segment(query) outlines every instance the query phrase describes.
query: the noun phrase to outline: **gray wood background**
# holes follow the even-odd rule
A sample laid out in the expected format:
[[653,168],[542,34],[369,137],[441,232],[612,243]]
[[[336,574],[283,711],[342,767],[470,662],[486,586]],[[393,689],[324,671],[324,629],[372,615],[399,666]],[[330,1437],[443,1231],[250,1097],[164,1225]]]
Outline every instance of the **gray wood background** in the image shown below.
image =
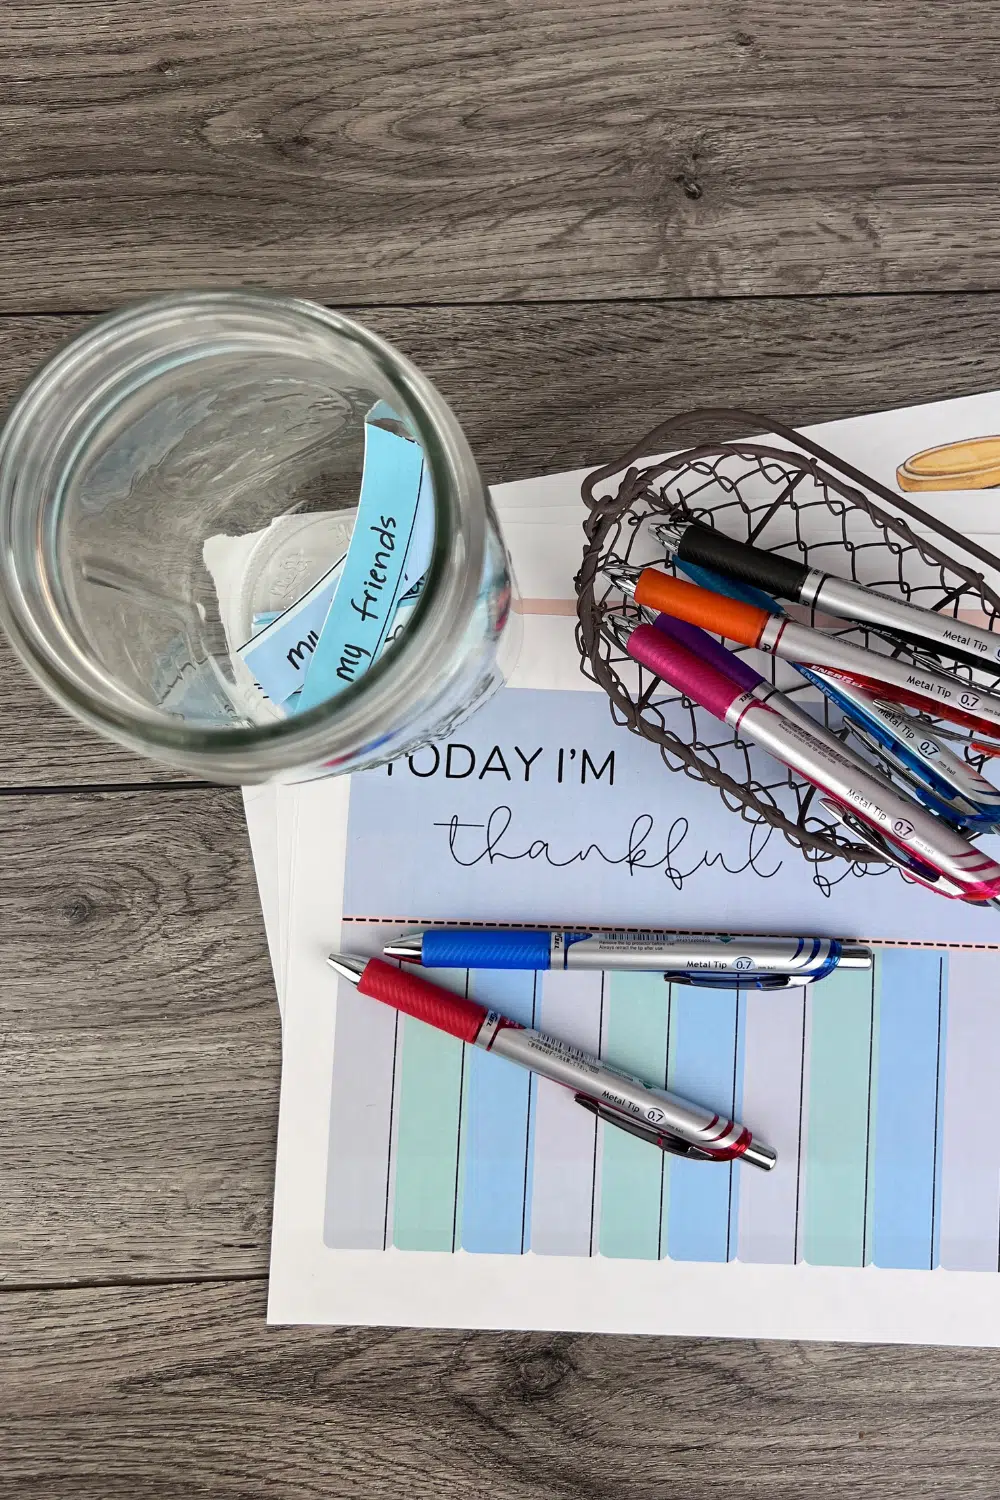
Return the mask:
[[[200,285],[265,284],[299,291],[355,312],[423,364],[453,403],[492,481],[603,460],[659,417],[697,403],[752,405],[794,423],[1000,386],[1000,195],[998,159],[1000,7],[975,0],[574,0],[437,0],[7,0],[0,15],[0,404],[87,316],[143,293]],[[1000,1354],[973,1351],[363,1330],[267,1330],[264,1313],[279,1057],[278,1017],[238,794],[181,781],[101,743],[50,707],[0,646],[0,1497],[45,1497],[488,1497],[492,1500],[706,1500],[998,1496],[1000,1461],[994,1405]]]

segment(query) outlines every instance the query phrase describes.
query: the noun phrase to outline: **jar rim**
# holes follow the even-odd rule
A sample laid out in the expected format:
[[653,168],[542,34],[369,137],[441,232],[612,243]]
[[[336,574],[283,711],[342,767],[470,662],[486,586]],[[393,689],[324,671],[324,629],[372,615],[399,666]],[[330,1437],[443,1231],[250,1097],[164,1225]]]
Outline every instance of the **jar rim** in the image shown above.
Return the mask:
[[[35,373],[11,409],[0,436],[0,621],[20,658],[51,697],[79,719],[135,751],[217,780],[257,781],[313,766],[337,767],[370,749],[373,758],[388,758],[394,731],[425,698],[455,640],[461,637],[475,609],[486,550],[486,489],[460,425],[436,387],[399,350],[352,319],[307,300],[260,290],[198,291],[144,300],[101,317],[62,346]],[[265,319],[270,315],[281,334],[304,332],[342,354],[345,341],[383,384],[410,421],[430,470],[435,504],[435,538],[426,581],[408,629],[363,676],[334,697],[290,718],[250,725],[191,725],[150,704],[125,707],[108,689],[102,692],[100,674],[77,670],[57,655],[34,622],[32,609],[19,587],[11,536],[17,506],[30,498],[17,494],[21,456],[57,412],[62,431],[72,422],[72,412],[59,413],[57,393],[68,375],[116,339],[155,332],[182,318]]]

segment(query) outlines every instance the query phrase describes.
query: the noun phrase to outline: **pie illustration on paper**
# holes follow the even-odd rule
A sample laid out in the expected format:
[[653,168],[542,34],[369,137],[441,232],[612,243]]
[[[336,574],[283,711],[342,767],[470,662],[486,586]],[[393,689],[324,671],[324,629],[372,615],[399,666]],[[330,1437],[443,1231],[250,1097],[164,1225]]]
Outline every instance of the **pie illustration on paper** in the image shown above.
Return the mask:
[[955,489],[974,490],[1000,486],[1000,436],[987,436],[957,441],[918,452],[907,459],[896,470],[898,485],[904,491],[938,491]]

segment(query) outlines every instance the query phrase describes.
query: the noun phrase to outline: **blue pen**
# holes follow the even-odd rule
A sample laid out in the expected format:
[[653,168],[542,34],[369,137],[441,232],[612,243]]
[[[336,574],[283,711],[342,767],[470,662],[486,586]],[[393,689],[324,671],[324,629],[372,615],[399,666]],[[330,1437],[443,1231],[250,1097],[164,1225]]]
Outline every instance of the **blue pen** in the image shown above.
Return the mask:
[[929,727],[894,704],[881,702],[855,684],[801,667],[802,675],[815,684],[842,712],[856,735],[872,749],[903,769],[915,797],[945,818],[971,830],[989,831],[1000,826],[1000,790],[940,741]]
[[626,970],[664,973],[671,981],[722,988],[782,988],[814,982],[839,968],[871,968],[871,950],[829,938],[751,937],[684,935],[650,929],[599,929],[588,931],[546,931],[526,929],[430,929],[402,937],[384,947],[384,956],[429,967],[536,970]]
[[[987,831],[1000,827],[1000,793],[983,775],[948,749],[930,728],[895,704],[883,703],[855,684],[797,664],[797,671],[840,708],[854,733],[892,765],[906,782],[907,789],[923,806],[949,822],[970,830]],[[754,587],[731,580],[675,557],[676,565],[695,583],[715,592],[763,608],[776,615],[785,613],[772,598]]]

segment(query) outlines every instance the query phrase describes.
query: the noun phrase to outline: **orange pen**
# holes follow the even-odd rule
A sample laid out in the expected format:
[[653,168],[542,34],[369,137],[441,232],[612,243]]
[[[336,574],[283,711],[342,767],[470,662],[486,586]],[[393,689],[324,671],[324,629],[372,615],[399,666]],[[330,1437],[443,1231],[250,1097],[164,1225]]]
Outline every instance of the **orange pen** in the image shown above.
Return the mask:
[[832,634],[801,625],[759,607],[715,593],[651,567],[641,569],[620,564],[608,564],[604,571],[619,589],[634,596],[637,604],[698,626],[714,634],[798,664],[817,668],[865,687],[879,696],[916,708],[931,715],[995,736],[1000,728],[1000,698],[960,680],[869,651]]

